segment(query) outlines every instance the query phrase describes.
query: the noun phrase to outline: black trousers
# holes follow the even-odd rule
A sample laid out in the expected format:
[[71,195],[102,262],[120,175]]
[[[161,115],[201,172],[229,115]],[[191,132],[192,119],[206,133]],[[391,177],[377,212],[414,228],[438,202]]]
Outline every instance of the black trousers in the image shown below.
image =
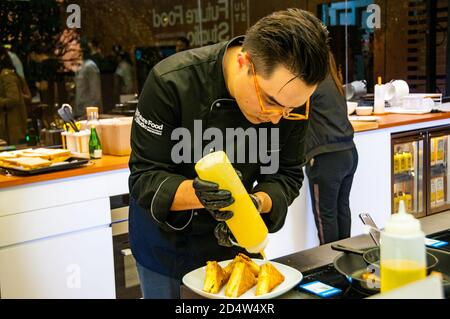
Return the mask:
[[349,203],[349,197],[354,175],[358,164],[358,154],[356,148],[343,151],[322,154],[313,158],[306,166],[306,173],[308,177],[313,211],[319,239],[321,245],[350,237],[351,225],[351,213]]

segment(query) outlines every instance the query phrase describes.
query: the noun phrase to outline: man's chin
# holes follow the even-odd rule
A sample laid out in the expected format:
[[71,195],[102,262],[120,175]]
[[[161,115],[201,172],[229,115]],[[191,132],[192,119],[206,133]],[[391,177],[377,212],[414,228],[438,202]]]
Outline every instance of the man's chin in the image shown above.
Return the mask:
[[271,121],[267,119],[262,119],[258,117],[254,116],[250,116],[246,115],[247,120],[253,124],[258,125],[264,123]]

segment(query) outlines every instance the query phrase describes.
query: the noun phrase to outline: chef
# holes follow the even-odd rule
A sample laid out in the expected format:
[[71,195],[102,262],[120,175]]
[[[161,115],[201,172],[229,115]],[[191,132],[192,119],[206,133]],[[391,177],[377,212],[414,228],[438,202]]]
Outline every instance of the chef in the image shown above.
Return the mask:
[[[130,198],[129,232],[131,248],[136,261],[144,298],[178,298],[182,276],[192,270],[205,265],[206,261],[231,259],[243,249],[232,244],[231,234],[224,221],[232,217],[232,212],[218,210],[230,205],[234,200],[229,191],[218,189],[217,184],[197,178],[194,166],[203,154],[220,150],[220,144],[225,152],[246,156],[232,156],[232,161],[253,201],[260,212],[270,232],[276,232],[283,226],[288,207],[298,195],[303,181],[302,167],[304,154],[304,137],[308,124],[309,98],[328,72],[328,33],[319,20],[309,12],[297,9],[288,9],[264,17],[248,30],[245,36],[235,38],[230,41],[178,53],[162,61],[152,69],[143,88],[132,127],[129,188]],[[245,133],[245,137],[228,134],[229,129]],[[272,163],[263,160],[266,154],[272,159]],[[208,130],[217,134],[204,134]]]

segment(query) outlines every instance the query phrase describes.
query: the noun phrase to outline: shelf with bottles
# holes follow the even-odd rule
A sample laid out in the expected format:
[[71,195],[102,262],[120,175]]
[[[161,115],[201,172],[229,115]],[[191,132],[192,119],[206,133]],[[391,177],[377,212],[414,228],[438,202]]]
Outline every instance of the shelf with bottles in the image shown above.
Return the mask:
[[399,192],[394,194],[394,200],[393,213],[398,213],[399,209],[399,204],[401,200],[403,200],[405,204],[405,208],[408,213],[415,213],[413,206],[413,195],[409,193]]
[[414,176],[414,170],[413,155],[411,152],[407,152],[399,151],[401,152],[396,152],[394,155],[394,175],[399,175],[399,176],[403,175]]
[[446,205],[450,204],[448,197],[448,190],[446,186],[447,182],[447,177],[443,174],[437,175],[431,178],[430,179],[430,204],[431,208],[441,208]]
[[445,166],[448,164],[446,163],[448,154],[447,154],[446,150],[448,146],[448,136],[442,136],[440,137],[435,137],[431,138],[430,143],[430,165],[431,167],[440,166]]

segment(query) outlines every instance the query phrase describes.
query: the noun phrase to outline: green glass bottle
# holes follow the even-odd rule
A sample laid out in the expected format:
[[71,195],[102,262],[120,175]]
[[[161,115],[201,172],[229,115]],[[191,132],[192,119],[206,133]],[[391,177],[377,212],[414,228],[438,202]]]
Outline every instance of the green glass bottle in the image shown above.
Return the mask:
[[95,126],[91,126],[91,132],[89,142],[89,147],[90,157],[93,159],[98,159],[102,157],[102,152],[101,143],[96,130]]

